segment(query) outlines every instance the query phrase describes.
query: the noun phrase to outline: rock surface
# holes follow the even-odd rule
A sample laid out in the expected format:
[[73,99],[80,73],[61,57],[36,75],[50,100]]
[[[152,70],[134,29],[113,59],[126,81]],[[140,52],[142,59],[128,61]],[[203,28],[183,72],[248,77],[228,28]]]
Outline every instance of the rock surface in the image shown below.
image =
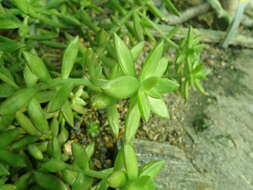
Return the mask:
[[[238,50],[237,55],[231,58],[229,65],[236,67],[236,71],[241,73],[240,79],[231,80],[229,77],[217,78],[209,82],[214,84],[221,83],[222,85],[222,80],[227,80],[231,89],[221,85],[214,85],[215,88],[207,89],[212,96],[216,98],[216,104],[210,104],[206,105],[205,109],[201,110],[207,117],[208,128],[202,132],[197,134],[192,126],[184,126],[192,140],[189,144],[186,149],[180,149],[165,143],[151,142],[136,139],[135,146],[141,164],[145,163],[152,160],[162,159],[168,162],[156,180],[160,186],[159,190],[252,190],[253,188],[253,83],[253,67],[252,50]],[[238,90],[238,92],[229,95],[224,91],[225,87],[232,92]]]

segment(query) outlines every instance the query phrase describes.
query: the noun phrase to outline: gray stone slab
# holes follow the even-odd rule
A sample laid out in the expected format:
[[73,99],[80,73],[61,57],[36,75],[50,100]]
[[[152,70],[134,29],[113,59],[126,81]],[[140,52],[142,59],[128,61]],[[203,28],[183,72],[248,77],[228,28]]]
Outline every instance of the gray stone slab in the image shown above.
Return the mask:
[[[189,150],[182,150],[168,144],[138,140],[135,141],[135,148],[141,164],[154,160],[166,159],[166,165],[156,180],[160,186],[159,190],[253,190],[253,92],[253,67],[252,50],[241,50],[236,57],[232,57],[230,64],[237,68],[238,72],[244,73],[244,77],[240,81],[234,80],[230,88],[236,88],[241,85],[245,90],[232,96],[228,96],[221,92],[223,87],[218,85],[214,90],[208,92],[217,98],[217,103],[206,106],[204,111],[210,120],[208,129],[196,135],[192,126],[185,126],[191,135],[194,142]],[[218,78],[215,80],[228,80],[224,78]]]

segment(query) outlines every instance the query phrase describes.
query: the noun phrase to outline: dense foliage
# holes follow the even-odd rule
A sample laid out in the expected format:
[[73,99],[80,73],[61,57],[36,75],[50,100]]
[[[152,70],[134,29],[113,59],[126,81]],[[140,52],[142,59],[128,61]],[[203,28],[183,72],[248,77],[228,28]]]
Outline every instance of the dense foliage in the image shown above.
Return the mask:
[[[179,28],[175,28],[167,35],[160,30],[158,23],[165,18],[159,9],[165,8],[174,14],[180,15],[170,0],[164,0],[157,5],[149,0],[130,0],[126,1],[114,0],[47,0],[0,0],[0,139],[0,190],[14,189],[21,190],[34,189],[63,190],[67,189],[80,190],[91,189],[104,190],[110,187],[127,190],[140,189],[151,190],[156,188],[153,178],[158,174],[165,161],[153,161],[139,168],[133,146],[133,140],[141,119],[148,122],[152,112],[163,119],[169,119],[169,113],[162,95],[180,89],[188,100],[188,87],[193,84],[200,92],[205,93],[199,81],[205,79],[208,72],[199,61],[200,52],[204,46],[199,45],[199,38],[194,36],[192,29],[189,29],[188,37],[178,44],[170,39]],[[77,120],[87,113],[86,108],[90,106],[99,110],[104,109],[114,138],[119,139],[120,119],[117,104],[123,99],[129,99],[130,103],[125,121],[124,143],[115,160],[114,167],[99,171],[95,171],[91,158],[94,152],[94,142],[85,147],[77,143],[71,143],[71,155],[63,151],[64,144],[68,141],[70,129],[75,127]],[[140,57],[146,44],[151,42],[155,45],[139,68]],[[177,49],[177,57],[175,62],[169,60],[164,54],[170,46]],[[91,122],[86,131],[94,138],[99,131],[99,126]],[[153,36],[152,29],[159,34],[161,39],[157,39]]]

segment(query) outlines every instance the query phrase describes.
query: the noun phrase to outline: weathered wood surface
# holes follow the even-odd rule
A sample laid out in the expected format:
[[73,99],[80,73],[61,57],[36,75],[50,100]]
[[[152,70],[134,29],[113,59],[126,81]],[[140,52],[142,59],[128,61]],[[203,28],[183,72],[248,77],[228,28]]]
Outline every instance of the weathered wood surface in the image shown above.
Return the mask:
[[[214,43],[221,44],[225,38],[226,32],[221,31],[217,31],[208,29],[194,29],[195,34],[199,35],[201,38],[201,42],[210,43]],[[247,48],[253,48],[253,39],[252,37],[248,37],[240,34],[238,34],[231,40],[230,45],[237,46],[241,46]],[[179,39],[186,38],[188,29],[186,28],[182,28],[174,35],[173,39],[177,40]],[[168,25],[159,25],[159,28],[166,34],[167,34],[171,31],[173,27]],[[156,31],[152,31],[153,35],[160,37],[160,36]]]
[[[166,160],[166,165],[156,180],[160,186],[159,190],[253,190],[253,102],[253,69],[252,50],[246,49],[242,50],[238,49],[234,56],[226,63],[236,68],[233,73],[230,69],[227,75],[223,75],[223,78],[213,78],[212,84],[221,84],[215,86],[211,89],[206,89],[218,100],[213,104],[208,104],[202,112],[207,115],[208,121],[208,129],[203,132],[196,134],[191,126],[184,126],[189,130],[192,137],[192,144],[186,151],[167,144],[137,140],[135,142],[135,148],[139,160],[141,164],[154,160]],[[231,83],[231,78],[235,79],[231,87],[226,86],[222,86],[221,80],[229,80]],[[231,94],[225,93],[228,89]]]
[[155,180],[159,186],[158,190],[212,190],[211,183],[208,179],[197,171],[193,166],[190,160],[186,156],[184,152],[176,147],[170,145],[165,143],[152,142],[141,140],[135,140],[135,148],[140,166],[150,161],[159,160],[165,160],[166,162],[165,166]]

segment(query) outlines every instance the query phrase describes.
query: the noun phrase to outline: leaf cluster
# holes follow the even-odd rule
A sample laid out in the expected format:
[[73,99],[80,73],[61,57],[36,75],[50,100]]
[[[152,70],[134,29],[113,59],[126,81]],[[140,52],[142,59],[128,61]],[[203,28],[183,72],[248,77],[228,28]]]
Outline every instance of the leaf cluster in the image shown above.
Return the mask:
[[[105,190],[110,187],[125,190],[141,189],[152,190],[156,188],[153,178],[157,175],[164,165],[164,161],[153,161],[139,168],[133,146],[133,141],[141,120],[148,122],[152,112],[161,118],[169,119],[169,111],[163,99],[163,95],[177,90],[183,84],[183,78],[187,78],[189,84],[197,84],[196,81],[204,79],[208,72],[196,63],[201,48],[190,29],[187,39],[179,45],[170,39],[180,29],[176,27],[167,35],[160,29],[158,23],[166,18],[153,1],[149,0],[107,0],[103,1],[89,0],[0,0],[0,174],[0,189],[12,189],[23,190],[42,189]],[[87,109],[91,107],[100,110],[104,110],[112,133],[116,140],[120,138],[120,115],[117,104],[123,99],[128,99],[130,103],[125,121],[124,132],[124,143],[118,153],[113,167],[100,171],[95,170],[91,159],[95,147],[94,142],[85,147],[77,143],[73,143],[66,151],[71,129],[73,129],[80,118],[87,113]],[[167,78],[169,59],[163,55],[169,47],[175,47],[178,52],[176,63],[176,77],[178,81]],[[156,43],[143,62],[142,53],[147,40]],[[180,15],[170,0],[161,1],[166,9],[176,15]],[[86,132],[94,138],[99,132],[99,127],[91,122]],[[152,35],[152,30],[156,30],[162,37],[159,41]],[[143,63],[139,72],[136,68],[137,63],[140,59]],[[185,60],[190,67],[185,68],[184,64]]]

